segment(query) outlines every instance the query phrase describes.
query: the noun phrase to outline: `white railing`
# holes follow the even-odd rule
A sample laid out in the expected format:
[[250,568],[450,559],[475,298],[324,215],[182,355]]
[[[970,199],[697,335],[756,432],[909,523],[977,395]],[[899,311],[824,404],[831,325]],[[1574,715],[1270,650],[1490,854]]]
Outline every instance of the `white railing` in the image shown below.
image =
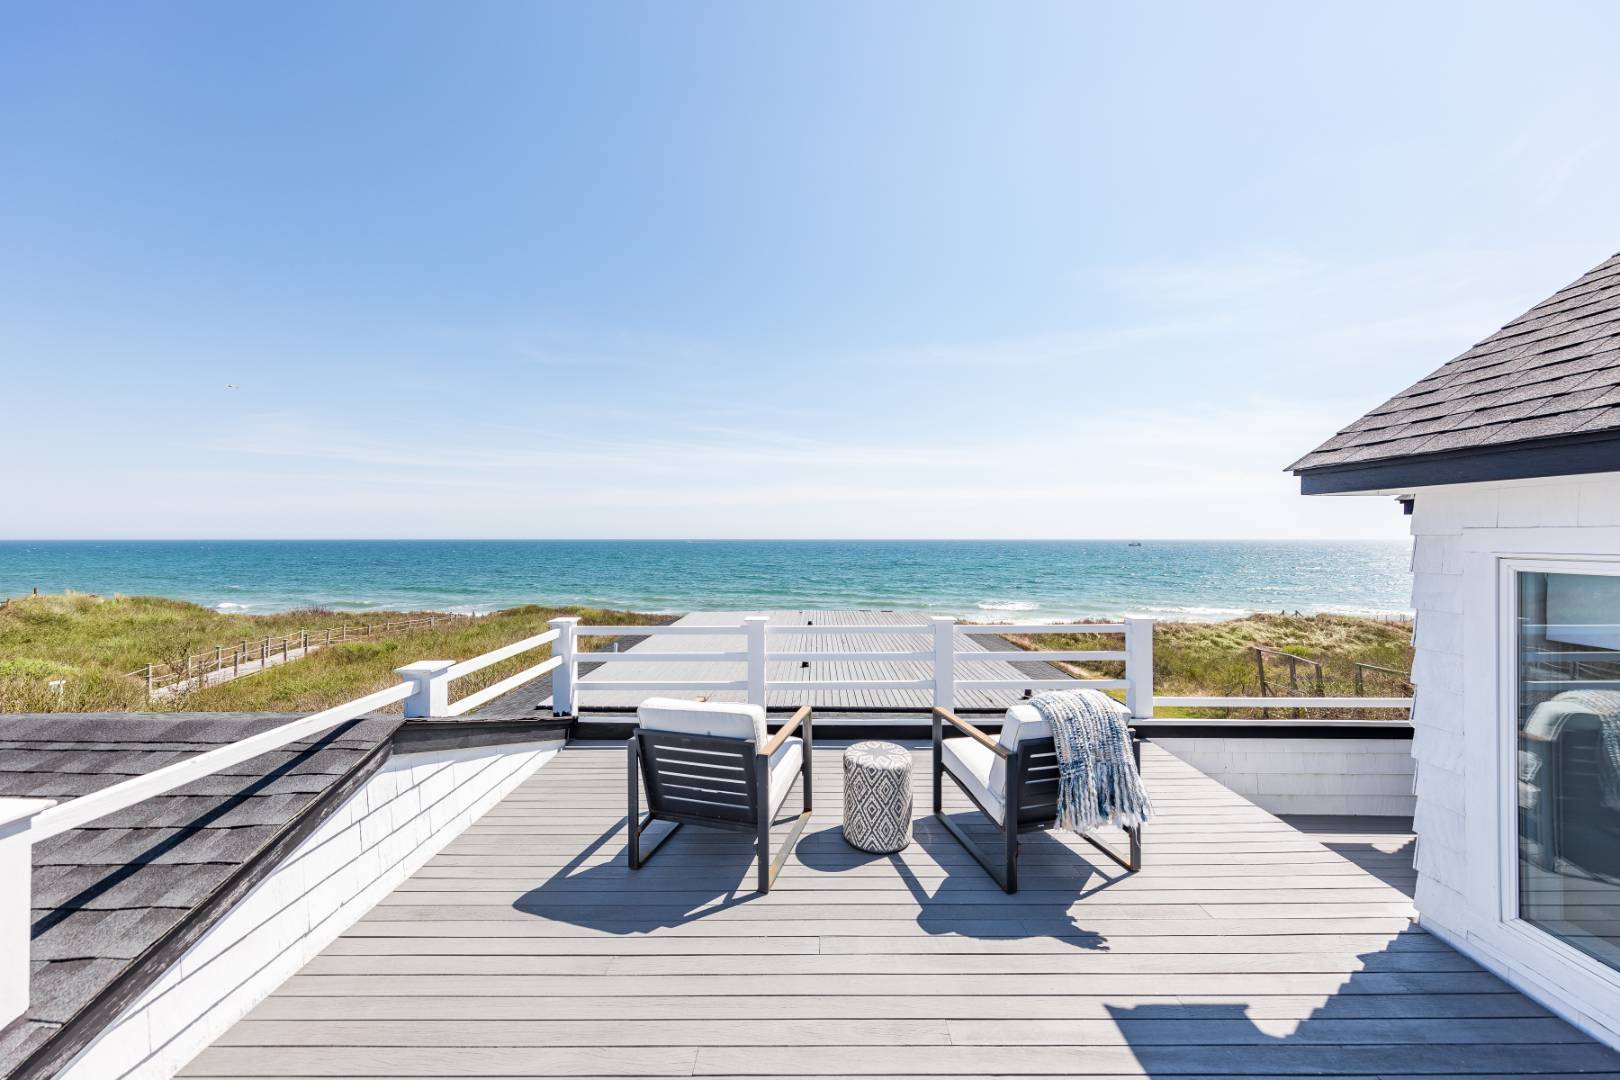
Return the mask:
[[[931,704],[954,709],[958,690],[1038,690],[1089,686],[1101,689],[1123,689],[1134,718],[1152,716],[1152,620],[1133,619],[1111,624],[1041,624],[989,625],[959,624],[950,616],[933,617],[926,624],[770,625],[766,615],[746,615],[738,625],[582,626],[576,618],[555,619],[551,624],[559,634],[556,652],[561,662],[552,680],[553,710],[558,716],[577,713],[579,691],[683,692],[742,691],[747,702],[763,706],[770,691],[906,690],[931,692]],[[959,662],[1111,661],[1125,664],[1124,677],[1113,679],[1050,678],[962,678],[956,669]],[[582,685],[577,668],[581,662],[658,664],[727,663],[742,665],[742,678],[708,679],[613,679],[594,676]],[[1121,636],[1123,648],[1114,650],[1003,651],[964,648],[968,635],[1079,633]],[[768,664],[839,661],[926,664],[926,673],[913,678],[769,679]],[[663,635],[739,638],[742,648],[707,651],[612,652],[579,650],[579,639],[591,636],[658,636]],[[772,637],[798,638],[919,636],[929,639],[929,647],[920,649],[841,649],[771,648]]]
[[[953,617],[936,617],[919,624],[769,626],[765,615],[748,615],[738,625],[581,626],[578,617],[554,618],[546,631],[465,661],[424,660],[396,669],[404,682],[69,801],[0,798],[0,1027],[25,1012],[28,1004],[31,845],[400,701],[408,718],[456,717],[551,672],[554,715],[577,713],[580,663],[743,664],[744,678],[716,680],[589,680],[586,689],[675,693],[738,689],[750,703],[765,705],[768,690],[926,690],[933,705],[955,709],[958,690],[1028,690],[1084,687],[1125,690],[1125,703],[1135,719],[1152,719],[1156,703],[1167,707],[1368,709],[1411,707],[1411,698],[1327,697],[1154,697],[1153,688],[1153,621],[1133,618],[1112,624],[958,624]],[[900,679],[769,680],[768,662],[863,661],[925,665],[926,675]],[[1118,679],[961,678],[958,663],[1122,662],[1124,674]],[[1106,650],[1001,650],[964,648],[966,637],[1065,633],[1120,636],[1122,648]],[[709,651],[659,652],[581,651],[580,638],[683,636],[738,638],[741,648]],[[928,649],[770,649],[771,638],[786,635],[798,638],[915,635],[928,639]],[[553,645],[549,658],[452,702],[449,688],[454,681],[546,645]]]
[[[949,616],[932,617],[927,623],[835,625],[770,625],[766,615],[748,615],[738,625],[582,626],[576,618],[555,619],[558,667],[553,678],[553,708],[555,715],[575,715],[581,690],[668,693],[743,691],[745,701],[764,706],[769,691],[906,690],[931,692],[930,704],[953,709],[960,690],[1039,690],[1084,687],[1125,691],[1125,703],[1135,719],[1153,719],[1155,707],[1232,708],[1310,708],[1326,710],[1411,709],[1412,698],[1352,697],[1265,697],[1155,696],[1153,688],[1153,620],[1127,619],[1111,624],[1041,623],[1001,624],[961,624]],[[594,676],[581,684],[578,667],[581,662],[661,664],[729,663],[743,665],[743,678],[701,679],[611,679]],[[958,663],[1111,662],[1125,665],[1120,678],[963,678],[957,672]],[[768,679],[768,663],[844,661],[927,665],[927,674],[916,678]],[[1098,650],[1021,650],[1014,652],[964,648],[962,639],[971,636],[1013,636],[1055,634],[1118,635],[1122,648]],[[683,636],[737,638],[739,648],[704,651],[581,651],[580,639],[595,636]],[[930,637],[929,649],[840,649],[772,648],[771,638],[897,636]]]
[[552,629],[465,661],[424,660],[397,669],[401,683],[66,802],[47,799],[0,798],[0,1028],[27,1011],[30,967],[31,849],[35,843],[86,824],[369,713],[403,701],[406,717],[458,716],[557,668],[565,661],[559,654],[451,703],[448,686],[457,679],[559,640],[559,629]]

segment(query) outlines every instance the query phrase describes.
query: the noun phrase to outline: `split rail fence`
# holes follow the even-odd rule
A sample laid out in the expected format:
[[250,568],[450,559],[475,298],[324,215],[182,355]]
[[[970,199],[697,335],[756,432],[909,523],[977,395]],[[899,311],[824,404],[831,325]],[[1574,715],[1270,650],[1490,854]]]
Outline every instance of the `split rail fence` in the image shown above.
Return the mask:
[[144,681],[148,698],[174,691],[217,684],[259,671],[343,642],[376,639],[470,617],[454,615],[432,615],[411,619],[351,624],[299,630],[277,637],[246,639],[228,644],[222,643],[169,664],[150,663],[126,675],[131,678]]

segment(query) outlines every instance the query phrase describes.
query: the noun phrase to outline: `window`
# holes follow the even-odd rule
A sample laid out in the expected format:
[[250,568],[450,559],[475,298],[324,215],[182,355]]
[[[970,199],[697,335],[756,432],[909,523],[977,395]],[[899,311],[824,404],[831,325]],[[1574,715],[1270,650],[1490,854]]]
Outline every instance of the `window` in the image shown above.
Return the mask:
[[1516,576],[1516,684],[1518,847],[1518,916],[1610,966],[1620,969],[1620,576],[1519,570]]

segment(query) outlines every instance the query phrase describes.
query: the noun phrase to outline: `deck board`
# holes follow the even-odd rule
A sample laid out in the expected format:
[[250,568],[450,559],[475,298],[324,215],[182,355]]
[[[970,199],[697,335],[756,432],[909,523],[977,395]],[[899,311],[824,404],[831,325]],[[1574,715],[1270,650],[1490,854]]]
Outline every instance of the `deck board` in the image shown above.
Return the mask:
[[[814,819],[771,896],[753,894],[752,852],[746,837],[690,828],[671,838],[639,873],[624,865],[623,746],[575,743],[504,800],[203,1053],[184,1073],[192,1077],[481,1076],[1084,1076],[1089,1077],[1620,1076],[1620,1059],[1410,922],[1412,906],[1393,867],[1410,854],[1408,824],[1338,819],[1280,821],[1155,746],[1145,748],[1145,773],[1160,815],[1146,835],[1144,870],[1127,876],[1074,837],[1043,833],[1027,838],[1019,895],[1003,896],[939,824],[927,818],[927,747],[914,748],[915,842],[898,856],[868,856],[842,843],[840,745],[817,745]],[[960,795],[948,794],[948,809],[979,830]]]

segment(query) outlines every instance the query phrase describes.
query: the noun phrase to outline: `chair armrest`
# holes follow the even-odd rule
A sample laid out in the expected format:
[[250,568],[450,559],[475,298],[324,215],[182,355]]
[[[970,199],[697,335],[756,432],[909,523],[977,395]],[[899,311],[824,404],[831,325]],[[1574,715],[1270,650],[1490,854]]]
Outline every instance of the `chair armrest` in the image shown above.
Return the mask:
[[933,713],[987,748],[1004,760],[1010,758],[1010,752],[980,729],[950,711],[940,707],[935,707]]
[[786,724],[760,749],[759,753],[769,757],[800,727],[801,723],[808,725],[812,712],[811,706],[806,705],[800,707]]

